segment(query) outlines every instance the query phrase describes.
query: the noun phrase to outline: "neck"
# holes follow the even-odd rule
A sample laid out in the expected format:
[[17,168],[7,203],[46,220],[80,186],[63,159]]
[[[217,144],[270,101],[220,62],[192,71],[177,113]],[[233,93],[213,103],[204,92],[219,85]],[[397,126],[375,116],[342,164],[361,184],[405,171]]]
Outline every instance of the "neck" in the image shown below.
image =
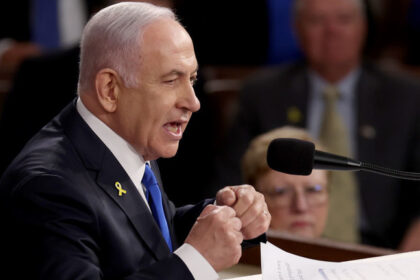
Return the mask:
[[357,68],[358,64],[351,64],[353,65],[349,65],[343,66],[344,65],[336,66],[319,66],[311,65],[311,68],[316,72],[324,79],[328,82],[332,84],[334,84],[338,82],[344,78],[348,75],[355,69]]
[[106,111],[101,107],[93,93],[81,93],[79,96],[85,107],[95,116],[109,127],[115,131],[113,128],[113,126],[111,114]]

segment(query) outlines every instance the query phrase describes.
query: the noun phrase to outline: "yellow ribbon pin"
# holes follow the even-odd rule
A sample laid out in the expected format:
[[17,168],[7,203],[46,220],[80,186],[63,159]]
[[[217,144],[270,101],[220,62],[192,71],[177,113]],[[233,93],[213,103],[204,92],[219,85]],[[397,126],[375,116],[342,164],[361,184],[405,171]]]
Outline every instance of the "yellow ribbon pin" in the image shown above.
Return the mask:
[[122,195],[127,193],[127,191],[123,189],[121,184],[117,181],[115,184],[115,186],[118,190],[119,191],[118,195],[121,196],[122,196]]

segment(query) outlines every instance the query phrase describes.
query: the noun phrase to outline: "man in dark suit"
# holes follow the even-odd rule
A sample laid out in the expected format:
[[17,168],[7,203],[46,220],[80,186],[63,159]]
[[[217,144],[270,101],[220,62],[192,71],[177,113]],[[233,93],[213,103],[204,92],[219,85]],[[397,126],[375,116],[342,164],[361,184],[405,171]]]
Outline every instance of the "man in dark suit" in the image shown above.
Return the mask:
[[[420,171],[420,86],[407,78],[397,77],[361,61],[361,51],[365,35],[366,25],[361,1],[338,0],[297,0],[295,4],[295,22],[299,39],[307,61],[265,70],[255,76],[245,84],[239,102],[239,110],[228,138],[227,148],[221,177],[231,184],[240,182],[239,160],[251,139],[259,134],[280,126],[288,124],[307,128],[315,137],[319,136],[323,101],[321,95],[321,85],[335,85],[345,93],[339,101],[338,107],[340,114],[349,126],[352,155],[363,161],[371,162],[397,169],[413,171]],[[420,240],[417,233],[420,228],[419,184],[412,183],[371,174],[358,173],[359,189],[360,230],[362,242],[374,245],[409,250],[420,248]],[[338,208],[330,211],[339,212]]]
[[0,182],[0,213],[3,224],[0,239],[2,257],[2,272],[21,280],[26,278],[51,279],[217,279],[217,272],[234,264],[240,259],[242,241],[252,239],[263,240],[270,218],[263,196],[247,185],[227,187],[218,192],[215,199],[176,209],[166,196],[161,186],[155,158],[175,156],[179,142],[191,116],[200,106],[192,86],[197,74],[197,64],[191,39],[170,10],[143,3],[120,3],[104,9],[95,15],[86,26],[81,43],[81,61],[77,100],[71,103],[48,124],[27,144],[5,172]]

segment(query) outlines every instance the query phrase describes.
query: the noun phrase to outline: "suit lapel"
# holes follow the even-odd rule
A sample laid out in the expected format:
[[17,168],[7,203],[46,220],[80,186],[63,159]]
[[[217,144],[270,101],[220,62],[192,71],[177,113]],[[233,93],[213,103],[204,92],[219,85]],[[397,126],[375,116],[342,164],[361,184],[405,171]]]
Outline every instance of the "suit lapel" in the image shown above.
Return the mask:
[[103,160],[103,166],[99,172],[97,181],[100,186],[119,206],[125,213],[136,230],[148,246],[157,259],[161,259],[167,256],[169,252],[169,249],[150,211],[147,207],[144,200],[140,195],[138,191],[126,173],[115,158],[111,153],[107,153]]
[[276,106],[267,106],[270,107],[277,108],[275,114],[275,119],[273,128],[280,126],[287,125],[302,127],[306,127],[308,101],[309,97],[309,87],[307,71],[305,66],[300,63],[288,67],[287,69],[281,68],[279,69],[277,83],[273,88],[274,95],[270,98],[269,98],[267,102],[277,102]]
[[306,68],[300,65],[299,65],[295,75],[291,76],[293,77],[290,83],[290,93],[291,93],[289,97],[294,105],[297,109],[301,115],[298,121],[294,123],[290,121],[290,117],[288,115],[288,120],[289,124],[301,127],[306,127],[307,121],[307,114],[309,95],[309,82]]
[[109,150],[88,126],[77,112],[75,102],[66,108],[61,116],[60,121],[63,123],[64,131],[74,144],[75,148],[85,164],[86,168],[97,171],[97,183],[120,208],[126,215],[139,235],[145,242],[151,252],[157,259],[161,259],[165,257],[169,254],[169,250],[163,237],[150,211],[135,186],[119,163]]
[[[377,125],[378,115],[378,110],[382,107],[377,105],[380,100],[377,100],[377,96],[376,92],[379,86],[377,82],[370,74],[366,67],[364,67],[361,74],[358,84],[357,97],[356,103],[357,109],[356,131],[357,147],[357,157],[366,161],[371,161],[373,158],[374,152],[377,148],[377,141],[375,141],[378,127]],[[360,158],[363,154],[364,158]]]

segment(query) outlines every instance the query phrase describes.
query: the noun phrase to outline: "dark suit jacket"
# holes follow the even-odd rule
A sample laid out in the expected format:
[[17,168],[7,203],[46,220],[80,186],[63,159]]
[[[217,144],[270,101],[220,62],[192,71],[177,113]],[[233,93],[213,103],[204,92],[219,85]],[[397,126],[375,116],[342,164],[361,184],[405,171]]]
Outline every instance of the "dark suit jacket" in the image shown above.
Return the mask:
[[[397,77],[386,73],[371,65],[365,64],[362,68],[361,76],[357,86],[356,101],[357,123],[357,159],[373,163],[400,170],[420,171],[420,86],[407,78]],[[305,127],[307,122],[307,116],[309,88],[305,63],[299,63],[262,71],[247,82],[240,97],[239,111],[228,139],[227,149],[222,163],[221,180],[228,184],[240,182],[239,160],[251,139],[257,135],[284,125],[291,125]],[[370,244],[388,247],[396,247],[400,241],[411,220],[420,216],[420,184],[408,182],[367,173],[360,172],[358,175],[361,201],[365,216],[371,226],[369,230],[362,232],[363,241]],[[301,118],[294,123],[292,118],[288,118],[287,113],[293,107],[301,112]]]
[[[26,146],[5,172],[0,182],[0,215],[2,226],[0,242],[3,259],[1,271],[7,275],[7,270],[17,279],[192,279],[192,275],[180,258],[170,252],[151,214],[134,185],[116,159],[78,114],[74,103],[68,106],[50,123],[41,130]],[[170,230],[174,248],[182,244],[195,220],[205,205],[213,201],[208,200],[194,206],[187,206],[175,209],[162,189],[163,203]],[[119,197],[115,184],[118,180],[127,193]]]

